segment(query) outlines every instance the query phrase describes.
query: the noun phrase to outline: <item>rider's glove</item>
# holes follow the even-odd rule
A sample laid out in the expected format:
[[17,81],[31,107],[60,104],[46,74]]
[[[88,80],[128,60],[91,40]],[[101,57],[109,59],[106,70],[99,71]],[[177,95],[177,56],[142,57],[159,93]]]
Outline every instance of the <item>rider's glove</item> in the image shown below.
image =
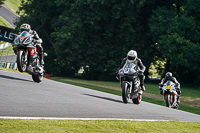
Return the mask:
[[175,87],[178,87],[178,83],[177,84],[176,82]]
[[179,94],[181,94],[180,88],[176,88],[176,92]]
[[160,91],[160,94],[163,95],[163,91]]
[[161,83],[158,84],[160,85],[158,86],[163,87],[163,84]]
[[118,72],[114,73],[116,74],[116,79],[119,80],[119,76]]
[[181,94],[181,93],[180,89],[175,91],[179,94]]

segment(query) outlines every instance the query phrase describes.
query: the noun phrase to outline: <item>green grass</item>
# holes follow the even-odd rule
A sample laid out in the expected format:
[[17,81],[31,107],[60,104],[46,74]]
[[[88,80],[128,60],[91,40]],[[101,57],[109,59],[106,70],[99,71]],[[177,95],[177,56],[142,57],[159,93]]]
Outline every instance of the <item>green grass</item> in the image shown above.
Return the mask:
[[0,25],[5,26],[11,28],[13,28],[11,25],[0,16]]
[[38,132],[47,133],[51,132],[52,133],[60,133],[64,132],[77,133],[77,132],[84,133],[98,132],[115,133],[148,133],[169,132],[177,132],[192,133],[196,133],[200,132],[200,123],[192,122],[167,121],[153,121],[149,122],[141,121],[117,120],[63,120],[26,120],[0,119],[0,132],[5,133],[15,132],[20,133]]
[[13,52],[13,48],[14,47],[10,46],[3,49],[4,50],[9,50],[12,54]]
[[4,50],[0,50],[0,56],[5,55],[14,55],[14,52],[10,50],[8,50],[2,49]]
[[20,8],[21,1],[19,0],[8,0],[4,1],[3,7],[4,6],[10,10],[14,13],[16,14],[16,12],[18,9],[19,6]]

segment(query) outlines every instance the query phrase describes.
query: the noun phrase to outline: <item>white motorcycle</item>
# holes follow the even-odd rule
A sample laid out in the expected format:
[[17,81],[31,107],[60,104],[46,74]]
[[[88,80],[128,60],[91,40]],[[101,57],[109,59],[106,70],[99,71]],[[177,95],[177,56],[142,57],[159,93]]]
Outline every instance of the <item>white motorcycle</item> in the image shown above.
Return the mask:
[[176,91],[175,84],[171,81],[167,81],[163,86],[162,88],[163,96],[166,106],[167,107],[171,108],[178,109],[178,105],[177,100],[178,95]]

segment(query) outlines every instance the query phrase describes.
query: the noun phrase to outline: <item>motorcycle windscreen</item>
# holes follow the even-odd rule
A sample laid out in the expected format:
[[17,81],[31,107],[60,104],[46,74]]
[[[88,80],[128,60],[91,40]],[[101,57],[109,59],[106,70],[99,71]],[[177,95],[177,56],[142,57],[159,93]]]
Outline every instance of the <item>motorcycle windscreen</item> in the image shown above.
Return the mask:
[[171,86],[172,82],[173,81],[167,81],[166,84],[166,89],[169,90]]
[[20,35],[19,38],[22,43],[22,44],[26,45],[31,43],[31,39],[30,35],[27,31],[23,31]]

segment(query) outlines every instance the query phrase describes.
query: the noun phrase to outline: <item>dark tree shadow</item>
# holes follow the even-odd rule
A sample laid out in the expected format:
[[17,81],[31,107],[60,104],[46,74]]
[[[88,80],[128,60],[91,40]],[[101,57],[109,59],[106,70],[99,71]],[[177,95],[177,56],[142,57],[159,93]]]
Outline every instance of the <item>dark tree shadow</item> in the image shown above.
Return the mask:
[[2,75],[0,73],[0,77],[9,79],[16,80],[24,81],[33,82],[33,81],[28,80],[14,77]]
[[107,100],[116,102],[120,103],[124,103],[120,100],[118,100],[110,98],[99,96],[88,94],[82,94],[85,95],[98,98]]

